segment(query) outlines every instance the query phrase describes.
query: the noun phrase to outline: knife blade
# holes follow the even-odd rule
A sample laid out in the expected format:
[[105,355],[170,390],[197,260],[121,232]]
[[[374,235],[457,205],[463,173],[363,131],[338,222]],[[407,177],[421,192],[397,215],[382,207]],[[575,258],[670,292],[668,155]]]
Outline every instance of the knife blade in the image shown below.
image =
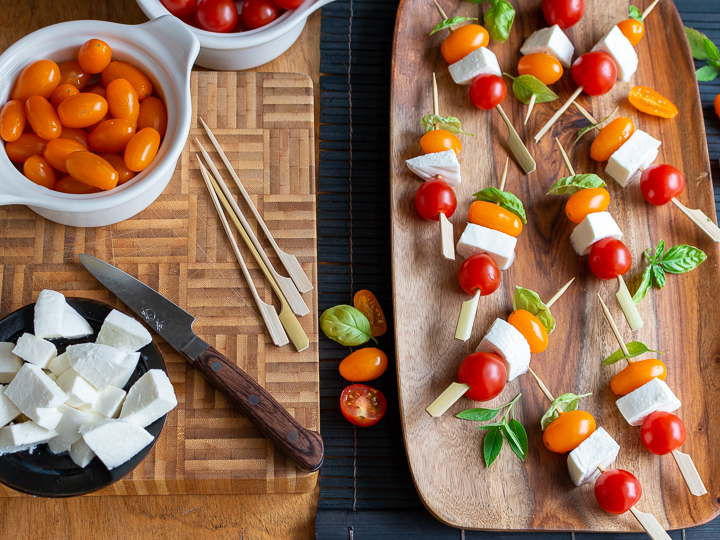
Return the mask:
[[176,350],[185,356],[191,364],[203,374],[213,386],[219,390],[271,440],[276,446],[302,469],[308,471],[315,471],[322,465],[324,457],[324,446],[319,434],[301,426],[280,403],[275,400],[266,390],[233,362],[198,337],[192,330],[194,317],[147,285],[110,264],[88,255],[79,254],[80,261],[90,273],[112,292]]

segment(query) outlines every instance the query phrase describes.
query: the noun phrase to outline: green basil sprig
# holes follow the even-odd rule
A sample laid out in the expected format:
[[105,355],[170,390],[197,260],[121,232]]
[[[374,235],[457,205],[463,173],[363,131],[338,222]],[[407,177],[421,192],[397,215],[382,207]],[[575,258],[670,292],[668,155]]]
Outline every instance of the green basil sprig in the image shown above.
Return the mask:
[[[511,30],[515,15],[515,10],[511,4],[506,0],[489,0],[490,7],[484,16],[484,25],[492,39],[501,42],[505,42],[508,38]],[[480,5],[487,0],[466,0]]]
[[502,191],[493,187],[488,187],[474,194],[475,200],[489,202],[497,204],[520,218],[523,223],[527,223],[526,214],[522,203],[513,193]]
[[367,342],[371,339],[377,343],[377,341],[372,335],[370,323],[366,316],[363,313],[352,306],[346,305],[338,305],[326,310],[321,316],[319,320],[321,329],[327,337],[335,341],[344,346],[355,347],[363,344]]
[[633,5],[629,5],[629,14],[630,18],[634,19],[642,23],[642,13],[639,8]]
[[516,287],[513,298],[513,310],[523,309],[529,312],[538,318],[545,328],[548,335],[553,332],[556,324],[555,320],[551,314],[550,310],[540,298],[536,292],[516,285]]
[[529,104],[533,95],[537,96],[534,102],[539,103],[551,102],[559,98],[554,92],[538,79],[531,75],[527,74],[514,77],[506,73],[502,74],[513,80],[512,90],[518,100],[524,104]]
[[541,418],[541,430],[543,431],[555,420],[560,416],[559,411],[566,412],[577,410],[579,399],[585,397],[592,395],[592,393],[578,395],[571,393],[566,393],[554,399],[549,408]]
[[584,189],[591,189],[601,187],[605,187],[606,183],[598,176],[594,174],[581,174],[560,179],[552,185],[547,195],[572,195]]
[[519,421],[514,418],[514,406],[523,394],[518,394],[511,402],[498,408],[492,409],[475,408],[463,411],[456,416],[462,419],[473,421],[488,421],[494,419],[502,409],[506,409],[500,421],[477,427],[488,431],[483,439],[483,454],[486,467],[490,466],[498,456],[502,448],[504,436],[513,451],[521,460],[525,460],[528,450],[528,439],[525,429]]
[[580,139],[587,133],[597,128],[601,128],[599,127],[606,122],[616,114],[620,107],[616,107],[616,109],[609,115],[604,118],[599,122],[592,124],[583,128],[579,130],[576,138],[573,144],[574,147]]
[[687,245],[676,245],[665,252],[665,242],[661,239],[652,255],[652,249],[645,250],[644,255],[650,262],[643,273],[640,285],[633,296],[633,301],[637,306],[644,298],[652,285],[659,289],[664,287],[666,280],[665,273],[680,274],[688,272],[694,269],[706,259],[707,255],[701,249]]
[[430,33],[429,35],[433,35],[435,33],[445,29],[448,29],[453,26],[467,21],[477,21],[477,18],[471,18],[458,16],[449,19],[445,19],[441,22],[436,25]]
[[443,117],[435,114],[430,114],[424,116],[421,120],[421,125],[426,133],[435,129],[436,123],[439,128],[454,134],[461,134],[475,136],[471,133],[462,131],[461,123],[459,119],[451,116],[447,117]]
[[652,352],[660,354],[665,354],[660,351],[649,349],[646,345],[638,341],[633,341],[626,344],[628,355],[624,354],[623,350],[619,349],[605,359],[600,365],[611,365],[621,360],[626,360],[634,358],[648,352]]
[[720,52],[715,44],[705,35],[698,31],[688,27],[684,27],[689,42],[693,58],[697,60],[706,60],[706,65],[696,70],[696,76],[699,81],[711,81],[715,79],[720,71]]

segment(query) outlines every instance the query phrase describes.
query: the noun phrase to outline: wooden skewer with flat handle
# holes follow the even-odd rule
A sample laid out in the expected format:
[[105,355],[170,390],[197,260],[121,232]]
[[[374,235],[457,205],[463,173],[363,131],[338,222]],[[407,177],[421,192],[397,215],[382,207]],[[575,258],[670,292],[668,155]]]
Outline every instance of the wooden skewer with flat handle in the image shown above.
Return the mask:
[[525,174],[529,174],[536,169],[536,163],[535,161],[510,121],[502,107],[499,104],[495,107],[508,128],[509,134],[507,141],[509,147],[515,157],[518,161]]

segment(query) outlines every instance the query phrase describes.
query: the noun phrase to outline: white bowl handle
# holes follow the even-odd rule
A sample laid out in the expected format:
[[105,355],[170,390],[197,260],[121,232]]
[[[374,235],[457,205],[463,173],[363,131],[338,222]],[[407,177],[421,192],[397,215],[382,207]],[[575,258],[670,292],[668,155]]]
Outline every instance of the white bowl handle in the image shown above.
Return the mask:
[[200,49],[200,44],[198,39],[185,23],[170,14],[166,14],[156,18],[140,26],[161,39],[167,46],[173,57],[177,62],[179,68],[186,75],[186,81],[189,81],[191,70]]
[[12,205],[17,204],[27,204],[31,202],[28,198],[23,198],[16,195],[12,193],[4,186],[2,181],[0,181],[0,206]]

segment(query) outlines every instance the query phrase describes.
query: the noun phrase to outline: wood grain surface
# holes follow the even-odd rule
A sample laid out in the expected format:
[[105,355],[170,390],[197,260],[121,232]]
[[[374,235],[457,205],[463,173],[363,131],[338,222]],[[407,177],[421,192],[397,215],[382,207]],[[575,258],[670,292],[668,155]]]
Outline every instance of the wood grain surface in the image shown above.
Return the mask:
[[[573,106],[537,146],[531,138],[575,88],[568,72],[553,88],[562,100],[537,106],[527,127],[521,124],[527,108],[514,99],[510,87],[503,105],[538,164],[538,170],[526,177],[513,160],[506,187],[524,202],[529,222],[519,238],[515,264],[504,274],[501,289],[481,300],[472,338],[465,344],[452,339],[461,302],[467,299],[456,283],[460,260],[451,263],[440,258],[437,224],[421,220],[412,203],[420,182],[405,166],[405,160],[420,154],[420,117],[431,112],[431,74],[437,72],[440,97],[440,114],[457,116],[475,137],[464,137],[460,160],[464,182],[456,190],[459,205],[453,219],[456,240],[462,232],[473,193],[486,186],[497,186],[506,154],[506,129],[496,111],[484,112],[472,107],[466,87],[454,85],[438,49],[446,33],[427,36],[439,19],[431,1],[402,0],[396,25],[391,104],[391,177],[393,266],[398,383],[405,442],[414,480],[424,504],[439,520],[454,526],[475,529],[634,531],[640,528],[631,515],[613,516],[602,511],[595,501],[592,485],[575,488],[567,473],[566,456],[551,453],[542,446],[539,420],[548,404],[529,375],[515,380],[487,407],[506,403],[522,391],[517,414],[527,429],[531,449],[524,464],[505,446],[498,460],[487,470],[482,462],[482,434],[473,423],[453,418],[461,410],[478,405],[464,397],[441,418],[433,419],[424,410],[457,376],[457,368],[465,356],[473,351],[496,317],[506,318],[512,309],[512,291],[517,284],[535,290],[546,300],[573,276],[578,280],[552,308],[558,324],[546,352],[533,356],[531,365],[554,394],[594,392],[580,404],[622,445],[616,466],[631,471],[642,481],[643,495],[636,508],[653,513],[665,528],[678,528],[706,522],[719,512],[720,468],[715,455],[720,439],[719,425],[712,420],[720,414],[718,364],[720,357],[718,248],[672,205],[651,208],[643,199],[637,182],[623,189],[603,173],[604,166],[589,160],[590,134],[570,151],[578,129],[588,124]],[[671,163],[683,171],[688,185],[679,200],[715,217],[704,128],[694,68],[680,18],[671,0],[662,0],[646,21],[645,37],[636,48],[640,67],[630,83],[619,83],[606,96],[578,100],[599,119],[620,105],[620,113],[663,143],[656,163]],[[565,197],[544,196],[551,184],[566,173],[553,138],[559,136],[578,172],[596,173],[607,179],[611,198],[610,211],[616,218],[635,262],[626,278],[634,291],[642,271],[641,253],[663,239],[670,245],[685,243],[705,249],[709,259],[697,271],[681,276],[668,276],[666,289],[652,291],[639,307],[645,326],[632,334],[614,298],[616,282],[600,282],[590,272],[587,259],[576,256],[568,240],[573,227],[564,214]],[[682,450],[691,454],[710,493],[698,499],[690,495],[671,456],[657,457],[644,449],[638,428],[628,426],[615,407],[609,381],[623,366],[602,367],[599,362],[617,347],[594,297],[598,291],[606,300],[627,341],[637,339],[666,353],[667,382],[684,404],[678,412],[689,432]],[[583,20],[567,32],[578,54],[586,53],[615,23],[627,17],[628,0],[589,2]],[[545,25],[538,0],[512,3],[518,11],[509,41],[490,44],[503,70],[515,75],[521,44],[530,33]],[[640,114],[627,104],[626,95],[635,83],[651,87],[677,104],[681,114],[672,121]],[[449,16],[481,17],[486,8],[454,0],[440,0]],[[643,10],[650,1],[632,2]]]

